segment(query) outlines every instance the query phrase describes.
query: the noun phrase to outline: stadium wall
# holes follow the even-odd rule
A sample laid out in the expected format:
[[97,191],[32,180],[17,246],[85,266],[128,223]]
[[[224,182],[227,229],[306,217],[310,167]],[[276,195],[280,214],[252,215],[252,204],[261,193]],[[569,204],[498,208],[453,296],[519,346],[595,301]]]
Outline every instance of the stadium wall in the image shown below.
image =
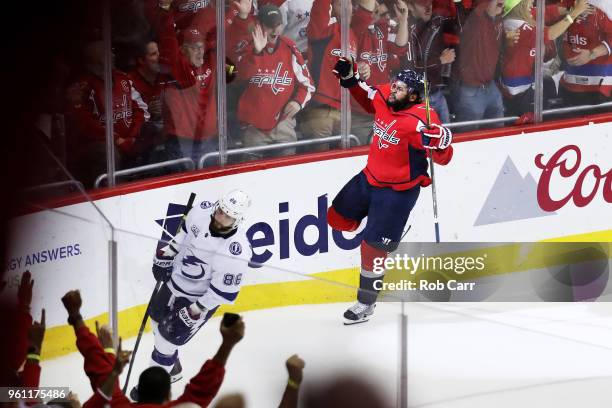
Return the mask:
[[[175,206],[185,204],[191,191],[197,193],[196,206],[205,201],[214,201],[225,191],[235,188],[245,189],[252,197],[253,205],[245,227],[252,240],[256,258],[263,266],[252,270],[244,279],[243,288],[236,304],[223,310],[242,311],[289,305],[351,301],[354,297],[354,287],[358,284],[359,236],[330,231],[326,223],[326,209],[345,182],[365,166],[367,148],[272,160],[129,184],[92,193],[93,202],[85,202],[82,197],[72,197],[51,203],[15,218],[11,225],[12,242],[6,267],[10,290],[14,290],[23,271],[30,270],[35,280],[34,319],[42,307],[46,307],[48,328],[43,356],[49,359],[75,350],[70,328],[64,324],[66,316],[59,299],[67,290],[79,288],[84,296],[83,314],[91,324],[95,319],[105,321],[108,308],[108,241],[114,239],[118,246],[120,334],[124,339],[135,335],[154,283],[150,269],[153,251],[162,231],[160,225]],[[550,240],[612,241],[612,136],[612,123],[608,114],[569,122],[473,133],[458,137],[453,160],[448,166],[436,166],[436,175],[441,236],[443,241],[480,241],[503,242]],[[425,187],[409,220],[410,229],[404,239],[416,242],[434,241],[431,190]]]

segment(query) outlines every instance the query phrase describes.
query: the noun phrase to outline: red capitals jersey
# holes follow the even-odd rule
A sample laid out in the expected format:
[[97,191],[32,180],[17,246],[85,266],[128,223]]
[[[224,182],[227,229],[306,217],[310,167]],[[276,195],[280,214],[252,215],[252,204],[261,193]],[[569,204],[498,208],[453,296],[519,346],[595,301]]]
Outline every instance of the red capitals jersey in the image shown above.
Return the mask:
[[[139,134],[141,125],[150,118],[146,105],[138,92],[133,86],[132,80],[127,74],[115,69],[112,73],[113,86],[112,90],[113,96],[113,128],[114,136],[118,149],[124,153],[130,153]],[[105,111],[104,80],[91,73],[85,73],[76,80],[82,90],[83,98],[82,103],[69,107],[68,116],[72,131],[75,137],[74,143],[76,149],[83,147],[87,140],[92,141],[106,141],[105,118]]]
[[265,47],[260,54],[255,54],[252,48],[238,61],[238,77],[247,81],[246,88],[239,101],[238,108],[238,119],[242,122],[250,124],[259,129],[267,131],[273,129],[280,121],[282,112],[286,104],[292,100],[296,102],[303,108],[310,99],[315,89],[306,65],[301,54],[292,40],[280,35],[276,47]]
[[[427,152],[422,143],[422,137],[420,131],[426,127],[427,119],[425,104],[414,105],[407,109],[397,112],[390,109],[387,105],[387,99],[390,93],[390,84],[377,87],[370,87],[361,82],[360,85],[350,88],[351,93],[362,105],[367,111],[375,114],[373,140],[370,146],[367,165],[364,171],[370,184],[377,187],[389,187],[398,191],[407,190],[417,185],[426,186],[432,183],[427,171],[428,167]],[[443,150],[430,150],[436,163],[444,165],[451,160],[454,149],[450,146]],[[434,110],[430,110],[431,123],[440,124],[440,120]]]
[[[504,31],[519,31],[519,38],[517,43],[506,47],[503,58],[502,79],[502,84],[505,92],[510,95],[516,95],[526,91],[533,86],[535,81],[534,77],[536,49],[536,29],[527,22],[523,20],[513,19],[504,19]],[[548,61],[557,55],[555,42],[548,39],[548,27],[544,27],[545,49],[545,56],[544,61]],[[550,25],[560,19],[557,5],[547,6],[545,14],[546,24]]]
[[184,138],[198,140],[208,139],[217,134],[216,124],[217,120],[215,86],[215,54],[211,51],[205,55],[203,66],[197,67],[192,66],[180,50],[177,38],[173,26],[172,13],[164,12],[160,21],[159,41],[160,63],[170,67],[170,74],[174,81],[165,87],[163,102],[163,116],[166,133]]
[[[171,11],[177,30],[196,28],[205,36],[207,49],[211,50],[216,48],[216,18],[215,1],[207,0],[180,0],[173,2]],[[236,53],[246,46],[251,37],[249,30],[256,22],[253,11],[244,20],[239,17],[238,9],[235,4],[231,4],[225,14],[226,50],[226,56],[234,64],[236,60]],[[144,13],[152,28],[152,32],[159,32],[159,27],[165,18],[166,12],[160,8],[158,0],[146,0],[144,7]]]
[[371,12],[360,6],[354,10],[351,22],[352,31],[358,36],[357,42],[358,54],[357,62],[364,62],[368,64],[370,68],[370,76],[367,80],[370,84],[375,85],[388,83],[390,79],[390,72],[399,68],[400,64],[399,56],[406,53],[408,49],[408,46],[400,47],[395,44],[395,34],[386,18],[382,18],[374,23],[374,12]]
[[594,1],[588,2],[596,6],[594,13],[584,17],[578,17],[563,36],[563,52],[565,59],[574,57],[578,50],[590,50],[602,45],[606,47],[608,53],[580,66],[564,65],[565,73],[561,80],[561,85],[574,92],[599,92],[609,98],[612,94],[612,3]]
[[[338,84],[338,79],[332,72],[338,58],[342,56],[340,23],[336,18],[331,16],[331,0],[314,0],[309,23],[307,27],[307,33],[309,41],[308,58],[308,63],[311,75],[315,82],[316,92],[313,98],[317,102],[328,105],[336,109],[340,109],[340,88]],[[349,30],[349,41],[348,51],[350,56],[357,59],[357,42],[352,30]]]

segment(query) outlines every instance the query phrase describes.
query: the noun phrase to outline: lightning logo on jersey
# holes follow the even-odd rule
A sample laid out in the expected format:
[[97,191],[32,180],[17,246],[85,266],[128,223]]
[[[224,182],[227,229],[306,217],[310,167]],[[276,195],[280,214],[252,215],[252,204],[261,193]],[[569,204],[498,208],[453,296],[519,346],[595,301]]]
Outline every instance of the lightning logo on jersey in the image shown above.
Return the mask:
[[186,206],[169,204],[165,219],[156,221],[158,225],[163,226],[162,240],[175,240],[178,252],[174,258],[173,269],[168,286],[170,290],[175,296],[188,298],[192,302],[196,301],[206,309],[211,310],[223,303],[232,303],[236,298],[240,289],[242,278],[229,280],[225,276],[229,274],[242,277],[248,270],[248,264],[252,256],[252,249],[244,232],[240,228],[225,236],[221,236],[210,229],[214,208],[209,201],[205,201],[199,206],[194,206],[187,215],[184,226],[180,234],[175,238],[170,236],[168,231],[176,231]]

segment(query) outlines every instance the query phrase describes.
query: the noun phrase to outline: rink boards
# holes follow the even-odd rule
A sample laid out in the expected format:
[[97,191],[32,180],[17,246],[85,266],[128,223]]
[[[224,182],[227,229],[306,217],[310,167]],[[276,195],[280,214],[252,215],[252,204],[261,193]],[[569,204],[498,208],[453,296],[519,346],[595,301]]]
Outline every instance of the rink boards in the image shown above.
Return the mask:
[[[120,333],[125,339],[137,332],[143,310],[154,284],[150,268],[156,242],[161,236],[161,223],[176,205],[183,205],[192,191],[197,193],[196,206],[205,201],[213,201],[224,192],[239,187],[251,194],[253,205],[244,228],[252,239],[256,260],[264,266],[250,270],[233,310],[249,310],[289,305],[349,301],[354,297],[354,289],[327,281],[356,286],[359,237],[330,231],[326,223],[326,209],[343,184],[365,166],[366,155],[358,155],[243,172],[186,182],[177,178],[176,184],[95,200],[96,209],[91,203],[80,203],[25,215],[14,220],[8,262],[9,290],[14,290],[20,273],[30,269],[36,282],[34,313],[44,306],[47,311],[47,333],[44,354],[46,358],[71,352],[73,341],[65,322],[66,315],[58,299],[69,289],[80,288],[84,298],[83,316],[103,319],[109,303],[108,252],[109,239],[115,239],[118,249],[118,301],[120,313]],[[612,197],[611,144],[612,122],[455,143],[455,157],[448,166],[435,166],[441,237],[443,241],[478,241],[505,242],[559,239],[591,241],[612,241]],[[424,188],[409,220],[410,229],[403,240],[421,242],[434,241],[431,188]],[[316,276],[327,280],[313,280],[308,276]]]

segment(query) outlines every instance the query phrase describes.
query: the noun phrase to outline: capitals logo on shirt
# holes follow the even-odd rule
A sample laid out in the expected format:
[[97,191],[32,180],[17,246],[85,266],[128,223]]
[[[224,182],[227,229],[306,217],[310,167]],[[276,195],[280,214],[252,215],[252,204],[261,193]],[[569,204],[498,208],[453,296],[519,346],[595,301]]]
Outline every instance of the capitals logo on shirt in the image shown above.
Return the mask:
[[391,130],[397,120],[394,120],[387,125],[382,119],[379,118],[374,122],[373,127],[374,135],[377,135],[379,137],[378,144],[379,149],[387,148],[389,147],[388,143],[395,145],[399,144],[399,138],[395,136],[397,134],[397,130]]
[[206,8],[210,4],[210,0],[199,0],[197,1],[189,1],[179,6],[179,11],[182,12],[192,12],[194,13],[201,9]]
[[382,73],[384,72],[388,58],[388,54],[383,52],[384,48],[383,45],[383,41],[384,37],[381,30],[376,25],[371,29],[373,29],[376,35],[378,42],[378,46],[375,52],[361,52],[360,58],[367,62],[370,65],[376,65]]
[[250,78],[249,84],[256,84],[259,89],[265,85],[269,85],[274,95],[277,95],[285,90],[285,86],[290,86],[293,80],[289,75],[288,69],[281,74],[283,63],[279,63],[274,71],[266,69],[265,70],[259,69],[257,74]]

